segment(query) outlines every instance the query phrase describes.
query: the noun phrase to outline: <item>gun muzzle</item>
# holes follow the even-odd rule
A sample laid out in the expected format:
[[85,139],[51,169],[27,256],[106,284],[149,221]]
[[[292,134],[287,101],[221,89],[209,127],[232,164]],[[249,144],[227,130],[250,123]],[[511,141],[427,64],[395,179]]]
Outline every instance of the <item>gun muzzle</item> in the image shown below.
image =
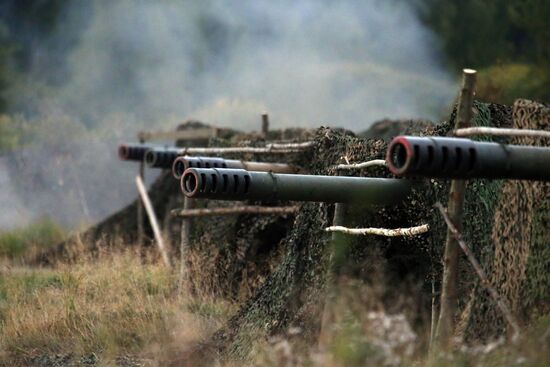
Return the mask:
[[148,150],[145,154],[145,161],[148,166],[152,168],[160,168],[167,169],[172,168],[173,164],[175,160],[179,155],[179,149],[173,149],[169,148],[167,149],[152,149]]
[[341,203],[357,203],[362,202],[372,205],[387,205],[399,203],[410,193],[413,186],[412,181],[398,179],[351,177],[289,174],[279,174],[268,172],[247,171],[242,169],[206,168],[189,168],[184,173],[181,179],[181,187],[184,194],[191,198],[202,198],[220,200],[278,200]]
[[184,172],[189,168],[223,168],[242,169],[250,171],[254,171],[280,173],[295,173],[300,172],[298,168],[289,164],[277,163],[258,162],[250,161],[232,160],[220,158],[206,157],[197,157],[183,156],[177,158],[174,162],[172,169],[175,178],[180,179]]
[[118,148],[118,155],[121,160],[143,161],[145,155],[148,150],[152,149],[151,145],[137,144],[120,144]]
[[546,181],[550,180],[550,148],[499,144],[490,142],[479,142],[468,139],[458,138],[397,136],[390,144],[387,151],[386,159],[388,166],[392,173],[398,176],[417,176],[439,178],[469,179],[473,178],[504,179],[535,180]]

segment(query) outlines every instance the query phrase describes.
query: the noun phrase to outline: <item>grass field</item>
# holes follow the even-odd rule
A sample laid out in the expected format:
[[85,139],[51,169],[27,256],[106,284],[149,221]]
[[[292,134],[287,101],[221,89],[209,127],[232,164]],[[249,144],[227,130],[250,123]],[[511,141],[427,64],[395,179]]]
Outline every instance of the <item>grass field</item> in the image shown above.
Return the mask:
[[[75,264],[59,264],[51,268],[34,268],[25,265],[25,251],[14,245],[14,236],[3,234],[0,245],[18,249],[14,254],[3,248],[0,270],[0,366],[161,366],[180,352],[207,338],[237,311],[239,305],[233,302],[213,298],[205,294],[192,296],[178,287],[178,273],[166,268],[153,251],[146,255],[130,250],[105,250],[93,259],[83,254]],[[522,338],[515,344],[499,341],[483,345],[470,346],[460,345],[451,353],[430,356],[427,351],[428,327],[424,325],[413,327],[405,314],[388,314],[377,300],[377,291],[355,281],[342,281],[335,293],[334,301],[326,306],[325,312],[328,316],[322,327],[319,343],[305,343],[300,328],[292,327],[283,335],[257,341],[250,359],[246,361],[221,361],[219,365],[294,366],[484,366],[546,366],[550,358],[550,318],[540,319],[536,325],[524,330]],[[36,236],[36,231],[18,230],[19,240],[28,232]],[[35,252],[37,244],[27,246],[28,251]],[[51,231],[43,229],[47,240]]]

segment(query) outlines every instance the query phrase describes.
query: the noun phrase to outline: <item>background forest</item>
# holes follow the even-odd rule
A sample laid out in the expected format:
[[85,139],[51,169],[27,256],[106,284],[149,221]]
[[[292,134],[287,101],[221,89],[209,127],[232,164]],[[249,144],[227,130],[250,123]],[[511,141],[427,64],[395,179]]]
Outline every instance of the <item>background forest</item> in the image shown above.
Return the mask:
[[[135,171],[117,163],[112,147],[121,140],[131,139],[140,129],[171,129],[185,117],[247,130],[257,128],[259,111],[269,110],[276,127],[333,125],[361,131],[379,119],[423,118],[439,122],[447,117],[462,67],[478,69],[477,99],[510,105],[517,97],[546,101],[550,100],[550,2],[542,0],[467,0],[458,2],[447,0],[374,1],[356,2],[321,1],[285,2],[257,5],[243,1],[231,9],[222,1],[159,1],[5,0],[0,3],[0,159],[4,157],[18,202],[1,203],[23,213],[16,219],[0,217],[0,229],[28,224],[46,213],[67,228],[89,224],[113,212],[134,197],[125,187]],[[117,170],[118,174],[100,178],[96,173]],[[33,176],[21,171],[21,161]],[[75,162],[71,172],[65,162]]]
[[[548,86],[550,69],[550,28],[547,23],[550,18],[550,2],[541,0],[467,0],[458,2],[450,0],[413,0],[418,14],[424,23],[435,32],[441,41],[441,46],[449,72],[457,75],[464,66],[479,69],[481,82],[478,94],[480,98],[501,103],[510,103],[518,96],[548,101],[550,94]],[[74,32],[64,32],[65,38],[48,41],[48,36],[65,28],[75,29],[70,25],[64,24],[59,21],[68,3],[75,3],[70,0],[43,0],[29,1],[7,0],[0,5],[0,112],[28,112],[28,108],[23,106],[26,100],[19,97],[24,93],[28,99],[37,95],[55,92],[56,86],[62,83],[67,76],[66,62],[72,46],[77,44],[81,35]],[[84,29],[87,19],[83,15],[80,29]],[[204,32],[216,32],[215,28],[204,27]],[[89,2],[80,1],[80,7]]]

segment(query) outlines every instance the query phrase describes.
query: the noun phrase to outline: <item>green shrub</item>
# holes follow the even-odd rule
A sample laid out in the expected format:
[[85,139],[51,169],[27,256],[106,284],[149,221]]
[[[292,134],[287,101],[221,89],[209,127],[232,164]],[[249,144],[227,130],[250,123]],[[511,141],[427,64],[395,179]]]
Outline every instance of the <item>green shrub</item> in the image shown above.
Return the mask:
[[24,227],[8,231],[0,232],[0,257],[15,258],[22,258],[31,251],[35,251],[53,246],[58,243],[63,239],[65,234],[63,229],[49,218],[42,218]]
[[550,75],[548,71],[532,65],[524,64],[504,64],[502,65],[493,66],[480,70],[476,89],[478,98],[485,101],[504,104],[512,104],[517,98],[525,98],[544,102],[550,100],[550,90],[548,86],[550,83]]

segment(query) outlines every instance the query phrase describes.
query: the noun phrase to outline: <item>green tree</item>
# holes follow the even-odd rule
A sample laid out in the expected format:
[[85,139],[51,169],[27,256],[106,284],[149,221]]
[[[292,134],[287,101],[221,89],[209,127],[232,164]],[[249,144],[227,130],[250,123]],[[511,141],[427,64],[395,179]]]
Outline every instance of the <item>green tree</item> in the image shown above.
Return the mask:
[[446,57],[449,68],[457,74],[462,68],[471,67],[479,70],[478,96],[489,101],[505,103],[512,103],[514,99],[522,97],[547,101],[550,96],[548,85],[550,81],[550,29],[548,21],[550,17],[550,2],[546,0],[418,0],[416,4],[421,18],[441,39],[441,47]]
[[13,53],[13,47],[9,41],[7,36],[7,32],[6,28],[2,22],[0,22],[0,113],[4,112],[8,106],[8,102],[7,91],[10,85],[10,81],[12,77],[12,73],[11,68],[12,63],[11,61]]

